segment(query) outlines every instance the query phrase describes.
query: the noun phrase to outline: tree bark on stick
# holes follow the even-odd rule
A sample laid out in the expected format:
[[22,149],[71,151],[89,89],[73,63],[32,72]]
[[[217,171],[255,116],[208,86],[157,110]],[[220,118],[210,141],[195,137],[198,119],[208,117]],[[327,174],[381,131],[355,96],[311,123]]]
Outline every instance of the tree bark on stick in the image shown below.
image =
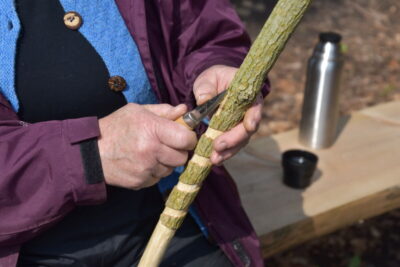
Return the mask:
[[230,130],[242,120],[247,109],[252,105],[260,91],[267,74],[272,67],[312,0],[280,0],[275,7],[254,43],[227,90],[229,90],[218,110],[212,118],[208,129],[201,137],[196,147],[194,155],[189,162],[185,170],[181,175],[178,183],[173,189],[166,202],[166,206],[144,252],[138,267],[155,267],[159,265],[170,241],[182,223],[190,206],[200,189],[202,183],[213,167],[209,159],[212,151],[212,141],[226,131]]

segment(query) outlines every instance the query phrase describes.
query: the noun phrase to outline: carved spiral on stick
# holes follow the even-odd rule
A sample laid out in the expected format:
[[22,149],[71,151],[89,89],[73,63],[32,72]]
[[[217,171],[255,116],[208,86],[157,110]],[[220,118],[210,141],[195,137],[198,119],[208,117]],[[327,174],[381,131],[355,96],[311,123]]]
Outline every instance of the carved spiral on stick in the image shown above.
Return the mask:
[[144,252],[138,267],[155,267],[159,265],[167,247],[175,232],[181,225],[188,211],[189,207],[199,192],[202,183],[211,170],[212,166],[210,159],[213,140],[226,131],[230,130],[242,120],[247,109],[252,105],[261,89],[267,74],[274,64],[290,36],[298,24],[312,0],[280,0],[275,7],[236,74],[228,89],[227,93],[218,110],[212,118],[208,129],[201,137],[196,147],[194,155],[181,175],[178,183],[173,189],[166,202],[166,206]]

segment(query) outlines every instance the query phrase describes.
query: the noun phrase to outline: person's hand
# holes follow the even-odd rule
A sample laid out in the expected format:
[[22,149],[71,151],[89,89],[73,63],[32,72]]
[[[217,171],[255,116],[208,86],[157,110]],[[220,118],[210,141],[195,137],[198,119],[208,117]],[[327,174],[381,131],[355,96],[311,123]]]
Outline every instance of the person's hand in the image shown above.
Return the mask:
[[[215,139],[213,145],[213,151],[211,157],[211,161],[213,164],[220,165],[223,161],[228,159],[238,152],[243,147],[247,144],[250,138],[257,130],[261,120],[263,99],[261,93],[255,103],[246,113],[242,122],[230,130]],[[238,69],[237,68],[221,65],[216,65],[207,69],[200,74],[194,82],[193,91],[198,106],[224,90],[228,87]]]
[[154,185],[162,178],[172,173],[174,167],[181,166],[186,163],[188,156],[188,151],[193,150],[197,141],[195,133],[189,130],[185,127],[173,121],[184,114],[187,109],[185,105],[181,105],[174,107],[167,104],[149,105],[128,104],[113,113],[99,120],[99,123],[101,135],[98,141],[99,150],[106,183],[112,185],[136,190]]

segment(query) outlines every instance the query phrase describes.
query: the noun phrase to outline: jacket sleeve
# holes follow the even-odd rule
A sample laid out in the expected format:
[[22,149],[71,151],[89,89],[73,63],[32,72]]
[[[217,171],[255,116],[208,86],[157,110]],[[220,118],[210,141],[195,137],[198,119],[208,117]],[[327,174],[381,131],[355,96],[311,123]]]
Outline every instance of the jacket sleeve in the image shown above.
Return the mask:
[[19,121],[17,117],[5,103],[0,94],[0,245],[0,259],[2,249],[18,246],[63,217],[77,205],[84,205],[100,203],[104,201],[106,197],[105,183],[87,184],[85,179],[80,150],[79,142],[99,136],[99,131],[97,118],[91,117],[61,121],[53,121],[29,124]]
[[[251,44],[251,42],[243,24],[228,0],[200,0],[196,1],[188,0],[182,0],[179,5],[173,4],[177,1],[162,1],[168,2],[168,6],[162,6],[160,12],[163,14],[161,18],[161,24],[163,28],[164,38],[169,38],[169,44],[171,44],[171,49],[175,54],[171,57],[173,73],[172,72],[174,87],[186,95],[191,94],[194,81],[202,71],[216,64],[221,64],[235,67],[239,67],[247,53]],[[267,80],[263,89],[264,96],[269,92],[269,84]],[[165,33],[168,27],[168,37]]]

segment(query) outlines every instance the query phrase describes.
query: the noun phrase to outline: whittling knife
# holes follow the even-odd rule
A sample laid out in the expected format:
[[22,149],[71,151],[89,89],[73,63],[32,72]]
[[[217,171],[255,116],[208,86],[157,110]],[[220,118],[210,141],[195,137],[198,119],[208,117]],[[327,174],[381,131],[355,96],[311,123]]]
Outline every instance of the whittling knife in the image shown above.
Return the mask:
[[207,116],[214,112],[219,105],[223,99],[227,91],[225,90],[206,102],[192,110],[186,113],[181,117],[174,121],[181,124],[191,129],[193,129]]

